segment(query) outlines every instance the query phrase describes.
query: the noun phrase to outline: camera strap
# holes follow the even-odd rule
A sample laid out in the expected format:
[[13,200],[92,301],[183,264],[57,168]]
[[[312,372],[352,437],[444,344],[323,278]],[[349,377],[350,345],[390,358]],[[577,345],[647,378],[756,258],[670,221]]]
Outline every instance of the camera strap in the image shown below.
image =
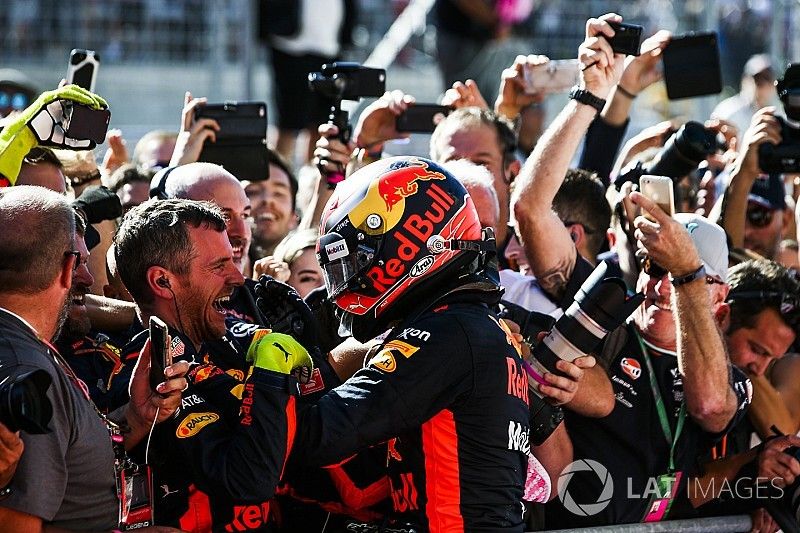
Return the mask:
[[105,425],[109,433],[115,458],[114,467],[119,509],[118,519],[120,530],[128,530],[153,525],[152,484],[152,476],[148,465],[138,465],[128,455],[124,447],[123,428],[102,413],[91,398],[88,388],[85,383],[81,380],[55,346],[44,338],[38,338],[47,348],[57,366],[63,371],[68,378],[81,392]]

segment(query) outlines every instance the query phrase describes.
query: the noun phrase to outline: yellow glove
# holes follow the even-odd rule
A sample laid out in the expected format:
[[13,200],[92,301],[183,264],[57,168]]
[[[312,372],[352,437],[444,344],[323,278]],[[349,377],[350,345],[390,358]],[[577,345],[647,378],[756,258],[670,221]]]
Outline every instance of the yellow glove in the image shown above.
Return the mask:
[[24,157],[36,144],[72,149],[92,149],[96,144],[89,140],[80,140],[66,137],[62,123],[64,117],[62,101],[70,101],[96,109],[104,109],[109,107],[104,99],[76,85],[67,85],[58,89],[42,93],[33,103],[20,113],[5,120],[0,135],[0,175],[5,176],[12,186],[15,183]]
[[254,367],[260,368],[288,375],[297,369],[306,368],[308,373],[313,369],[313,362],[307,350],[291,336],[284,334],[271,332],[267,329],[260,329],[254,334],[253,339],[247,353],[247,361],[252,363]]

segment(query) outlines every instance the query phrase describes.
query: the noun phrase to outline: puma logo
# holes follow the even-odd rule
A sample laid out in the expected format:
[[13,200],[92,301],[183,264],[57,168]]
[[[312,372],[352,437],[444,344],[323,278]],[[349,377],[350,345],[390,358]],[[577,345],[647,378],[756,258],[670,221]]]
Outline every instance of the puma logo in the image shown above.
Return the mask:
[[273,342],[273,345],[283,352],[283,353],[285,357],[285,361],[287,362],[289,361],[290,353],[282,347],[282,345],[277,342]]

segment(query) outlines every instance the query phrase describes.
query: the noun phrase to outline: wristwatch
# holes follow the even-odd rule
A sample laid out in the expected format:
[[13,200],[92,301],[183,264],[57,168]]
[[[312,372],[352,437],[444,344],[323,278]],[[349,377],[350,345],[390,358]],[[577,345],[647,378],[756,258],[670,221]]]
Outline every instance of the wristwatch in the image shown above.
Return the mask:
[[674,279],[670,274],[670,281],[673,287],[678,287],[689,283],[698,279],[704,279],[706,276],[705,264],[701,264],[699,268],[692,272],[683,276],[678,277]]
[[596,96],[589,91],[581,88],[576,85],[572,87],[568,97],[575,100],[580,103],[588,105],[596,109],[598,113],[602,111],[606,104],[606,100]]

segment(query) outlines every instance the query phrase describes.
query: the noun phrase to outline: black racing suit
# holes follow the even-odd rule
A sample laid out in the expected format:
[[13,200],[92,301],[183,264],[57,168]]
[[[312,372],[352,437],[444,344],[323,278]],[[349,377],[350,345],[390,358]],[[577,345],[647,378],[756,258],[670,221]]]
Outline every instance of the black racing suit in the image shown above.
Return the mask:
[[[294,452],[310,462],[328,465],[379,442],[388,442],[388,462],[393,509],[388,527],[397,529],[412,528],[416,531],[523,531],[522,498],[529,451],[529,417],[527,381],[515,343],[479,293],[464,293],[446,298],[434,308],[404,322],[391,331],[376,355],[353,377],[321,398],[315,405],[297,411],[297,434]],[[287,394],[272,393],[283,399]]]

